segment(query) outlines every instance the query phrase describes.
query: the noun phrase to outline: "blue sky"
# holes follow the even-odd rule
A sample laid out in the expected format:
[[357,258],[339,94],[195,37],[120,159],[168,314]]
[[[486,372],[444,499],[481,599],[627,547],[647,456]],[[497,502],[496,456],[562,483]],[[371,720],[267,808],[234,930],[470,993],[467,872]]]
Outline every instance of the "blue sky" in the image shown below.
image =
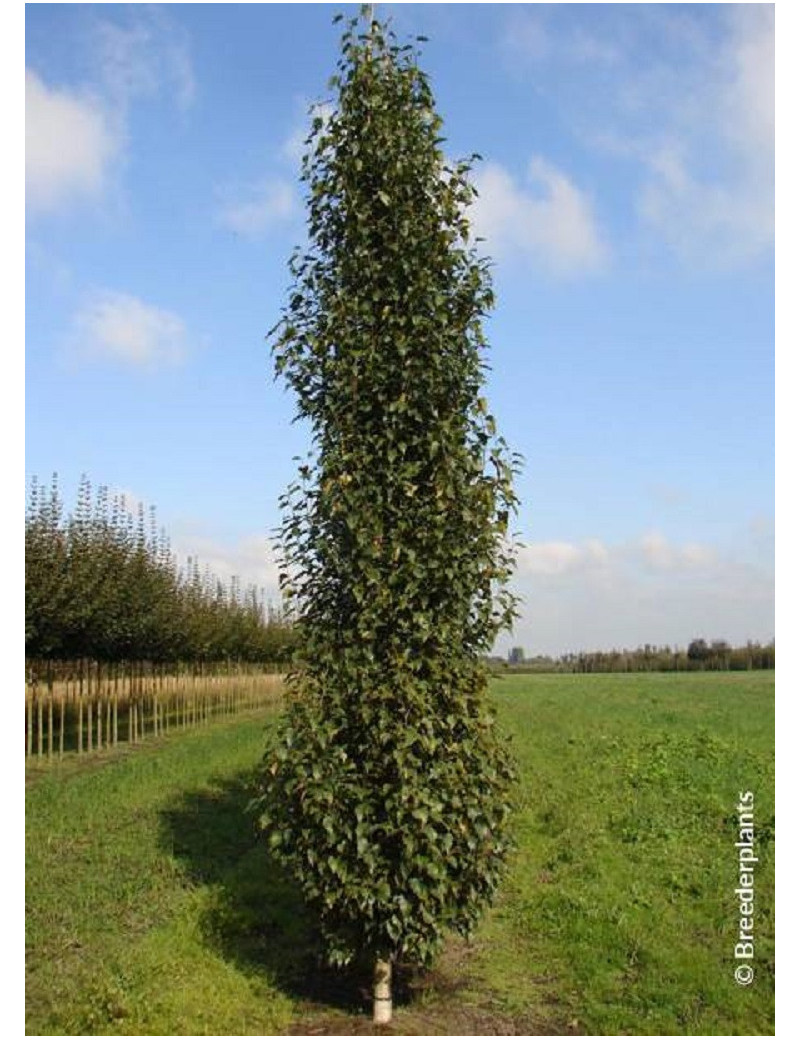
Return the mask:
[[[398,35],[427,34],[421,64],[430,75],[451,156],[480,152],[473,223],[494,263],[497,309],[488,323],[493,368],[487,392],[503,436],[525,457],[518,528],[523,541],[515,584],[525,602],[512,642],[532,653],[717,638],[766,640],[774,635],[774,8],[770,5],[380,5],[377,13],[392,16]],[[279,523],[278,500],[307,441],[304,429],[291,425],[293,402],[273,379],[263,336],[276,321],[289,283],[285,261],[305,232],[298,163],[310,104],[329,100],[326,85],[338,57],[337,11],[357,11],[357,5],[37,5],[26,6],[26,471],[44,477],[57,470],[69,503],[81,474],[156,507],[179,555],[197,554],[223,577],[233,572],[276,595],[276,572],[265,535]]]

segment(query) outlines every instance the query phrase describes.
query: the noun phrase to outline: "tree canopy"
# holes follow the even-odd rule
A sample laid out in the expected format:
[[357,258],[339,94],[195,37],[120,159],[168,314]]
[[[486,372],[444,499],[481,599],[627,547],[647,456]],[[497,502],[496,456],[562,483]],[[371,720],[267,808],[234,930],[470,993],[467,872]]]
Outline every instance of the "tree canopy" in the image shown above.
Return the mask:
[[36,659],[119,661],[214,661],[234,659],[278,663],[288,656],[294,635],[280,612],[265,605],[256,587],[245,587],[235,578],[225,584],[191,558],[180,568],[165,533],[157,529],[154,510],[131,509],[122,497],[112,495],[102,486],[93,491],[87,478],[82,480],[75,509],[65,516],[56,478],[48,489],[34,479],[30,489],[25,528],[26,601],[26,657]]

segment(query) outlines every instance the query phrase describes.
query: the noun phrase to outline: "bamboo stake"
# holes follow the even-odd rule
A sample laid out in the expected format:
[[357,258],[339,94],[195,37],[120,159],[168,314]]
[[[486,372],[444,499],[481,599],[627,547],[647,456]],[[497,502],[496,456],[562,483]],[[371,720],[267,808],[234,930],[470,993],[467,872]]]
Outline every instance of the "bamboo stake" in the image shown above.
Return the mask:
[[51,662],[48,661],[47,670],[48,708],[48,757],[52,758],[53,754],[54,733],[53,716],[54,683]]
[[141,669],[134,666],[134,674],[131,681],[132,693],[134,743],[139,743],[141,731],[140,714],[141,671]]
[[99,663],[89,666],[93,669],[95,716],[95,749],[99,751],[102,750],[102,728],[103,706],[103,692],[100,667]]
[[94,750],[93,727],[93,709],[91,675],[90,665],[88,661],[84,661],[81,666],[85,669],[86,685],[86,700],[87,722],[87,752],[90,753]]
[[84,679],[82,667],[79,664],[78,677],[78,688],[79,712],[79,724],[80,728],[79,735],[79,753],[83,753],[83,693]]

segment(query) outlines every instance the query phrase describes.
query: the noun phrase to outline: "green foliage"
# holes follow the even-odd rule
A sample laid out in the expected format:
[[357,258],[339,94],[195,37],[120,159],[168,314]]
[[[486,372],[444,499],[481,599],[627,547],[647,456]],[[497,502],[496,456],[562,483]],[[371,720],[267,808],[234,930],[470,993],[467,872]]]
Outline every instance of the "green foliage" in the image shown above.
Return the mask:
[[320,919],[331,961],[344,964],[360,953],[430,961],[448,928],[469,932],[498,885],[506,848],[512,766],[487,706],[484,655],[514,614],[514,599],[504,586],[514,562],[507,521],[517,502],[511,485],[517,458],[509,454],[481,393],[484,376],[482,319],[494,302],[486,264],[470,245],[466,209],[473,198],[468,162],[447,164],[431,89],[411,46],[398,46],[387,28],[373,21],[365,34],[352,22],[343,35],[333,115],[315,118],[304,163],[310,247],[289,264],[294,283],[282,321],[272,330],[276,368],[297,395],[299,416],[310,422],[315,448],[283,501],[284,582],[298,630],[300,652],[281,738],[267,756],[260,807],[270,845],[290,867]]
[[157,531],[152,509],[148,521],[143,506],[132,514],[121,497],[109,498],[107,490],[101,486],[94,495],[87,479],[82,480],[75,510],[65,518],[55,478],[49,490],[33,480],[26,515],[26,657],[37,659],[120,661],[186,661],[234,659],[277,662],[287,658],[292,642],[292,631],[280,613],[265,609],[255,587],[242,590],[235,578],[227,588],[190,558],[180,571],[164,534]]

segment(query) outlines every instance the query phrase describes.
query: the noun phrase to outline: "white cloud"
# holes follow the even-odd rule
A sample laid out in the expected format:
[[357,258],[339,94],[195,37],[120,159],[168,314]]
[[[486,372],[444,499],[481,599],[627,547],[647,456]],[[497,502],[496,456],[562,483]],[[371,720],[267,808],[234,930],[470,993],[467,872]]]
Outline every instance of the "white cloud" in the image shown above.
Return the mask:
[[293,164],[299,164],[306,150],[305,142],[309,135],[312,122],[317,116],[323,120],[323,124],[327,124],[334,112],[334,106],[329,102],[317,102],[309,106],[304,104],[304,114],[302,120],[298,122],[281,146],[281,156]]
[[108,94],[123,108],[138,97],[151,97],[168,91],[178,108],[186,109],[192,102],[197,91],[187,40],[179,26],[156,6],[141,6],[126,10],[124,23],[103,18],[93,24],[93,53]]
[[621,60],[621,51],[618,43],[614,41],[604,40],[581,28],[577,28],[566,42],[568,57],[578,63],[583,63],[598,66],[614,66]]
[[519,71],[541,68],[544,64],[556,61],[566,66],[595,65],[614,65],[621,60],[621,50],[618,42],[598,35],[582,25],[559,24],[557,28],[548,24],[548,19],[553,13],[537,9],[537,4],[513,9],[500,41],[501,48],[510,65]]
[[644,171],[638,198],[638,214],[685,260],[699,267],[728,267],[745,263],[771,250],[774,239],[774,11],[771,5],[734,5],[724,10],[723,37],[715,42],[693,40],[697,51],[688,74],[681,68],[663,69],[650,85],[642,84],[640,105],[651,110],[660,132],[641,133],[628,140],[632,154],[641,161]]
[[590,539],[585,542],[583,547],[586,560],[591,564],[598,566],[604,565],[608,563],[610,558],[610,552],[607,546],[599,539]]
[[517,568],[519,573],[525,575],[548,574],[563,574],[569,571],[584,569],[604,562],[609,550],[595,539],[582,545],[574,545],[569,542],[536,542],[522,546],[517,557]]
[[229,189],[226,193],[227,197],[218,215],[219,222],[228,229],[247,237],[256,238],[262,236],[271,226],[291,218],[295,214],[297,207],[294,189],[290,183],[282,179],[271,179],[235,192]]
[[770,556],[774,555],[775,545],[775,524],[774,517],[763,514],[757,514],[751,518],[747,525],[747,534],[754,546]]
[[32,212],[51,212],[77,200],[86,200],[102,194],[106,184],[110,166],[120,152],[122,140],[106,110],[94,97],[46,85],[35,71],[26,69],[26,204]]
[[26,204],[30,215],[63,211],[76,202],[101,199],[128,143],[129,109],[139,99],[170,93],[177,107],[184,109],[192,102],[196,88],[187,42],[179,27],[158,7],[125,8],[125,23],[104,17],[93,20],[86,40],[89,44],[84,86],[50,86],[32,69],[26,70]]
[[210,536],[194,525],[178,525],[170,544],[180,566],[185,566],[188,558],[196,559],[201,570],[207,568],[217,578],[227,584],[233,576],[238,578],[242,588],[253,586],[262,591],[266,600],[278,605],[281,600],[278,578],[279,566],[275,549],[269,539],[261,535],[249,535],[232,542],[226,542]]
[[722,638],[741,643],[749,639],[769,640],[774,634],[774,572],[769,555],[753,556],[749,533],[724,548],[705,543],[673,541],[655,530],[628,541],[610,545],[596,538],[581,542],[556,541],[527,543],[519,552],[514,586],[523,598],[520,616],[509,644],[522,645],[528,654],[631,647],[646,643],[686,645],[693,637]]
[[527,66],[533,63],[545,61],[553,55],[554,40],[541,17],[537,16],[528,9],[524,13],[514,10],[506,26],[501,39],[501,48],[513,65]]
[[32,271],[45,278],[55,293],[62,297],[74,291],[75,277],[72,267],[52,250],[36,239],[29,239],[26,243],[25,258]]
[[183,320],[173,313],[148,304],[133,296],[117,292],[105,291],[94,294],[74,316],[70,345],[75,356],[87,359],[107,359],[129,365],[150,367],[180,361],[187,353],[187,331]]
[[472,207],[471,217],[476,234],[486,239],[493,254],[501,258],[523,257],[536,266],[558,275],[574,275],[598,270],[606,260],[607,252],[599,234],[589,197],[573,184],[569,178],[541,157],[535,156],[529,161],[527,185],[519,186],[504,167],[494,161],[478,171],[475,180],[479,195]]
[[712,547],[692,542],[681,545],[672,545],[660,532],[650,532],[640,537],[639,546],[644,564],[650,568],[663,571],[674,571],[711,568],[716,562],[716,554]]
[[731,25],[730,50],[721,73],[720,105],[724,131],[743,152],[759,160],[771,154],[774,146],[775,124],[775,17],[773,4],[733,6],[730,11]]
[[572,123],[574,132],[588,147],[604,149],[631,163],[634,181],[622,175],[640,231],[655,236],[692,268],[719,269],[746,264],[768,254],[774,243],[774,80],[775,12],[772,4],[706,5],[705,9],[642,4],[625,6],[597,5],[580,18],[570,18],[555,7],[511,13],[500,46],[511,71],[528,79],[537,94],[551,95],[560,118]]
[[299,164],[304,154],[306,146],[305,143],[308,136],[308,127],[304,125],[297,125],[281,145],[281,156],[288,161],[294,164]]
[[[290,181],[283,175],[267,176],[250,183],[227,184],[217,192],[221,201],[216,214],[217,223],[239,235],[255,240],[263,237],[270,229],[293,219],[300,210],[299,199],[294,180]],[[333,113],[333,106],[325,101],[309,106],[303,102],[303,117],[297,121],[291,131],[277,149],[276,166],[298,166],[306,150],[305,142],[309,135],[313,118],[321,118],[325,124]]]
[[771,248],[774,237],[774,196],[771,181],[765,181],[748,167],[732,180],[704,180],[693,171],[690,158],[681,152],[679,142],[664,145],[648,159],[649,173],[642,186],[638,202],[639,213],[684,259],[703,267],[725,267],[747,261]]

